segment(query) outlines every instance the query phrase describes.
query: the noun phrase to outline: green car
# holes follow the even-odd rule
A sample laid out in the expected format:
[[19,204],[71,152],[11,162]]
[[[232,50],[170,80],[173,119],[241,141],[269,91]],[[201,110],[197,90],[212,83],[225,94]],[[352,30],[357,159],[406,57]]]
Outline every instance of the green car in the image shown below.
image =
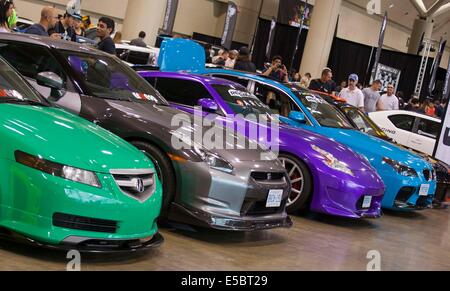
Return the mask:
[[73,249],[89,252],[114,252],[135,251],[157,246],[163,241],[156,224],[162,204],[162,187],[152,162],[138,150],[118,137],[99,127],[74,115],[53,107],[29,86],[21,76],[4,61],[0,60],[0,237],[21,238],[28,242],[52,248]]

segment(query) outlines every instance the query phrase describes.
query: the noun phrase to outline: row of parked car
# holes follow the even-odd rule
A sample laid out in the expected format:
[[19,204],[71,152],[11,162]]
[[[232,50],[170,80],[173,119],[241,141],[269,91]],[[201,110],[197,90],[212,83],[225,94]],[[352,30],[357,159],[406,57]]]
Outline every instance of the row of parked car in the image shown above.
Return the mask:
[[[165,40],[159,55],[160,70],[137,72],[116,57],[108,55],[87,46],[43,37],[15,34],[0,34],[0,137],[3,142],[0,148],[0,168],[5,174],[0,185],[0,227],[5,234],[49,247],[109,252],[138,250],[157,246],[164,240],[158,232],[157,219],[167,220],[222,230],[247,231],[292,226],[289,214],[307,208],[317,212],[356,219],[381,217],[383,208],[401,211],[412,211],[429,207],[436,193],[436,171],[427,160],[384,140],[361,132],[350,119],[318,94],[304,90],[293,84],[282,84],[258,75],[222,69],[205,69],[205,53],[198,44],[182,39]],[[226,141],[236,146],[243,138],[250,147],[209,148],[197,143],[193,137],[198,131],[207,132],[212,126],[200,124],[173,127],[173,120],[182,113],[192,121],[199,117],[212,120],[224,127],[236,128],[236,120],[229,117],[241,114],[265,115],[273,122],[281,125],[276,135],[270,125],[246,122],[238,134],[226,133]],[[276,138],[280,154],[273,159],[266,135],[253,136],[249,128],[255,125]],[[175,147],[172,140],[181,130],[183,147]],[[198,105],[203,109],[201,117],[195,109]]]

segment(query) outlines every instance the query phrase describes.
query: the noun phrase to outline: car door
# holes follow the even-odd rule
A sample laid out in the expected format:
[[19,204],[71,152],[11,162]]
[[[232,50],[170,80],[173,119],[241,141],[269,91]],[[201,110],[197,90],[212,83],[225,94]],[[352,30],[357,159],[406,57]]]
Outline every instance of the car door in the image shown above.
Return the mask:
[[415,123],[415,117],[410,115],[404,114],[397,114],[393,115],[388,115],[387,118],[389,122],[390,122],[392,126],[386,126],[390,128],[383,127],[383,130],[387,133],[389,137],[393,138],[396,142],[407,147],[410,147],[410,140],[412,136]]
[[[79,114],[81,110],[81,100],[80,96],[72,82],[56,58],[49,49],[43,46],[25,43],[5,41],[0,43],[0,55],[22,74],[33,87],[46,98],[76,114]],[[44,72],[51,72],[57,75],[63,80],[64,84],[61,97],[56,100],[51,95],[51,89],[49,88],[38,85],[36,81],[38,74]]]
[[413,130],[413,134],[410,139],[409,143],[409,147],[421,152],[425,153],[429,155],[433,155],[434,150],[437,138],[439,134],[441,125],[437,122],[423,117],[416,117],[415,125]]

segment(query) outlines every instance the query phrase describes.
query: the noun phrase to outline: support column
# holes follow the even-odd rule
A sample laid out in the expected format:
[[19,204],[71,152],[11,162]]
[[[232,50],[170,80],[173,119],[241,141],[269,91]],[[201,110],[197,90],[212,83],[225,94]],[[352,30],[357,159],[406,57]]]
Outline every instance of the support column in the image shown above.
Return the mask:
[[129,0],[128,3],[126,14],[123,25],[123,39],[130,40],[137,38],[140,31],[145,31],[147,35],[145,42],[153,47],[155,43],[158,32],[158,29],[162,27],[166,6],[167,0]]
[[426,39],[431,39],[433,30],[433,23],[431,18],[427,18],[429,19],[416,19],[414,23],[413,29],[410,40],[408,49],[408,53],[417,55],[420,45],[421,47],[422,36],[424,35],[425,40]]
[[342,2],[342,0],[316,0],[315,3],[311,24],[306,43],[300,71],[303,75],[308,72],[312,74],[313,78],[319,78],[323,68],[327,66],[339,14]]

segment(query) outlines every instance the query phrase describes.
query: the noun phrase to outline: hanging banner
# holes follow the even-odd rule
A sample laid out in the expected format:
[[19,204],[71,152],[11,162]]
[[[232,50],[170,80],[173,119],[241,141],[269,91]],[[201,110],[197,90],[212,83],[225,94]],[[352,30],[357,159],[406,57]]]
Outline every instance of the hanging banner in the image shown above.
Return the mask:
[[436,158],[450,165],[450,116],[449,105],[447,102],[447,108],[446,108],[444,117],[442,130],[438,141],[436,146],[435,155]]
[[178,7],[178,0],[167,0],[166,9],[162,31],[164,34],[171,35],[173,32],[174,25],[177,11]]
[[[314,6],[311,5],[302,0],[279,0],[278,21],[283,24],[290,25],[296,27],[300,27],[301,24],[303,29],[309,29],[313,11]],[[302,20],[302,16],[304,16],[303,22]]]
[[448,100],[450,96],[450,58],[449,61],[446,77],[444,83],[443,96],[443,100]]
[[382,84],[381,92],[385,92],[386,91],[389,84],[393,85],[395,89],[395,91],[397,91],[400,80],[401,75],[401,71],[395,68],[390,67],[382,64],[379,64],[377,69],[373,77],[372,78],[370,83],[372,83],[376,80],[380,80]]
[[228,49],[231,49],[234,33],[236,26],[237,23],[238,9],[237,5],[233,2],[229,0],[228,5],[227,16],[226,16],[224,29],[222,38],[221,43],[222,46]]
[[271,58],[271,53],[275,36],[275,32],[277,21],[278,20],[274,17],[273,16],[271,23],[270,31],[269,34],[269,38],[266,49],[266,57],[269,61]]
[[372,76],[372,80],[376,80],[377,78],[375,77],[378,69],[378,66],[380,59],[384,43],[385,34],[387,26],[388,16],[388,15],[387,11],[386,11],[383,19],[381,29],[379,38],[377,51],[376,54],[375,59]]
[[437,54],[431,70],[431,77],[429,86],[428,91],[429,97],[434,97],[433,91],[435,90],[437,73],[446,47],[447,41],[444,41],[441,37],[439,48],[439,50]]

